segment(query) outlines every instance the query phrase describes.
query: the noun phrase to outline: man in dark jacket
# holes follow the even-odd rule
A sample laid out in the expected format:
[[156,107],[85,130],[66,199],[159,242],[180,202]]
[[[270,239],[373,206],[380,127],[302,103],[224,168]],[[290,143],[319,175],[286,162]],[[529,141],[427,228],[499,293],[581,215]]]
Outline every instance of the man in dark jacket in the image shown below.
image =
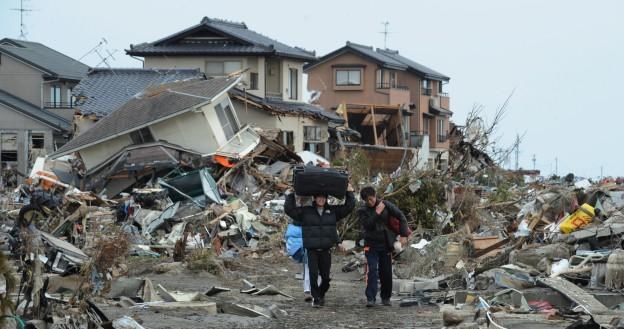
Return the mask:
[[400,228],[401,244],[405,245],[407,241],[408,229],[407,222],[405,216],[397,206],[388,201],[377,199],[374,188],[370,187],[365,187],[360,191],[360,195],[365,204],[358,209],[358,217],[364,232],[365,248],[365,253],[367,260],[368,272],[366,292],[367,302],[366,306],[371,307],[375,305],[378,283],[381,282],[381,290],[380,294],[383,306],[391,306],[390,299],[392,291],[392,263],[391,255],[396,236],[388,227],[390,216],[397,218],[400,222]]
[[[314,196],[314,201],[312,206],[297,207],[294,193],[287,194],[284,207],[285,213],[299,223],[302,228],[303,246],[307,252],[310,278],[313,278],[310,283],[314,307],[319,307],[324,305],[324,297],[329,288],[331,261],[331,253],[330,249],[338,243],[339,239],[336,226],[337,221],[349,215],[354,208],[355,204],[355,198],[350,184],[346,194],[346,199],[344,205],[327,205],[327,195],[320,195]],[[317,278],[320,274],[322,280],[319,287]]]

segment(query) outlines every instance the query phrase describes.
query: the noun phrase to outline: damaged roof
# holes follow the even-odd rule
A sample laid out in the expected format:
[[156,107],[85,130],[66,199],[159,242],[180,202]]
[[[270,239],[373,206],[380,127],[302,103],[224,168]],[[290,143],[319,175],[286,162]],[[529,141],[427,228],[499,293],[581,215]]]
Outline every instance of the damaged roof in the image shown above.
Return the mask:
[[117,110],[100,120],[92,127],[80,135],[71,140],[51,156],[56,158],[82,149],[130,132],[135,131],[176,115],[189,111],[199,105],[209,103],[225,92],[240,80],[240,76],[234,77],[215,78],[207,80],[176,82],[150,88],[135,96]]
[[174,34],[150,43],[143,43],[136,45],[130,45],[130,49],[125,51],[128,55],[137,56],[172,55],[272,55],[298,59],[306,61],[316,60],[315,53],[301,48],[287,45],[249,29],[245,23],[232,22],[213,18],[204,17],[200,23]]
[[299,102],[291,102],[267,98],[263,98],[247,93],[245,96],[245,92],[237,88],[232,88],[229,92],[230,96],[244,101],[245,97],[249,101],[263,106],[263,110],[283,115],[300,115],[320,120],[340,123],[344,123],[344,118],[341,117],[332,112],[327,111],[323,108],[319,106],[307,103]]
[[359,55],[367,58],[386,68],[404,71],[409,71],[426,78],[435,80],[446,81],[450,80],[449,77],[414,61],[399,54],[399,50],[381,49],[379,48],[375,49],[371,46],[363,45],[347,41],[346,45],[322,57],[316,62],[310,64],[305,67],[306,72],[318,65],[331,59],[348,52],[353,52]]
[[71,127],[71,123],[64,118],[56,114],[40,108],[28,102],[5,91],[0,88],[0,104],[19,112],[35,120],[43,123],[59,131],[69,131]]
[[75,107],[81,114],[86,115],[94,114],[98,117],[103,117],[108,115],[130,100],[134,96],[147,88],[172,82],[205,79],[204,74],[198,69],[161,69],[115,68],[111,69],[105,68],[92,69],[88,74],[73,90],[73,95],[77,98]]
[[74,59],[44,45],[40,43],[13,39],[5,38],[0,41],[0,53],[3,53],[38,69],[52,77],[75,80],[79,80],[86,76],[89,67],[86,65]]

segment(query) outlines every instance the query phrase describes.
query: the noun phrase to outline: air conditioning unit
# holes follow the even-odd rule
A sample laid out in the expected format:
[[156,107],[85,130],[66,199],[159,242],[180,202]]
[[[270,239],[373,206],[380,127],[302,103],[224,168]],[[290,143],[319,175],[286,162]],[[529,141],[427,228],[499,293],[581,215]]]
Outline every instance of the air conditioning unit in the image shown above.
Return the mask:
[[440,101],[439,97],[435,96],[434,98],[433,95],[430,99],[430,106],[434,108],[440,108]]

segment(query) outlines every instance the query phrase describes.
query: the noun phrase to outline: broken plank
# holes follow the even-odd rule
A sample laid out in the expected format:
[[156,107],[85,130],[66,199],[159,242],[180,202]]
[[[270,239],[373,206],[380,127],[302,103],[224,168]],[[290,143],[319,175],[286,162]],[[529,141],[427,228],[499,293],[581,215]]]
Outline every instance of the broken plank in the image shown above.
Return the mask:
[[582,307],[587,312],[590,314],[604,314],[609,312],[609,310],[605,305],[601,303],[594,297],[581,288],[565,279],[558,277],[553,278],[538,278],[538,282],[559,292]]

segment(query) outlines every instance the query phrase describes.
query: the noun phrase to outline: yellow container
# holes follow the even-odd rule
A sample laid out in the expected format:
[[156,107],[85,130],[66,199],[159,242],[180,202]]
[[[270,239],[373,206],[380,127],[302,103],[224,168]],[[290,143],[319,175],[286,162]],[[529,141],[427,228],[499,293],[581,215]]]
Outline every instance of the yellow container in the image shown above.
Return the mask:
[[595,215],[594,208],[588,204],[585,203],[576,211],[565,218],[562,222],[560,226],[561,232],[567,234],[572,232],[590,223]]

